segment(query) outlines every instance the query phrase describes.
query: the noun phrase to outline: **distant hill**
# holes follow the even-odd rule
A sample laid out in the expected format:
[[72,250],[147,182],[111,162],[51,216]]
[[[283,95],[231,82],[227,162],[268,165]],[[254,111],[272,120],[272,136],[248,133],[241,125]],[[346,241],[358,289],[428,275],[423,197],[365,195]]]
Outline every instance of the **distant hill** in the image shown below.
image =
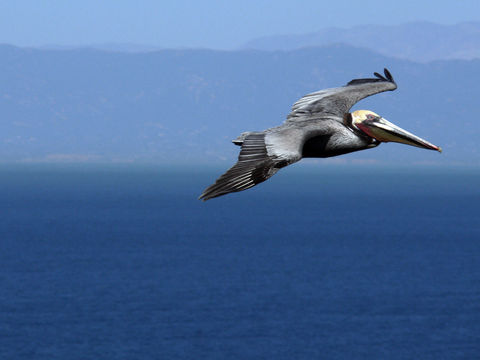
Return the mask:
[[289,111],[291,104],[304,94],[323,88],[343,85],[353,78],[371,76],[372,72],[388,67],[397,81],[400,89],[363,100],[356,108],[372,109],[398,125],[443,147],[444,155],[397,144],[384,144],[378,148],[345,156],[333,161],[344,161],[457,164],[480,164],[479,142],[480,125],[476,117],[478,110],[480,61],[445,61],[423,64],[385,57],[370,51],[342,45],[286,51],[256,51],[167,50],[147,53],[122,53],[83,49],[71,50],[34,50],[0,45],[0,157],[2,162],[15,161],[152,161],[162,163],[232,163],[239,150],[229,142],[244,130],[260,130],[280,124]]
[[163,50],[163,48],[159,46],[141,44],[129,43],[99,43],[93,44],[80,46],[68,45],[45,45],[38,47],[32,47],[33,49],[48,50],[100,50],[113,52],[132,53],[139,53],[156,51]]
[[426,62],[435,60],[468,59],[480,58],[480,22],[472,22],[453,25],[443,25],[426,22],[414,22],[400,25],[365,25],[348,28],[326,28],[317,32],[306,34],[272,36],[255,39],[245,44],[244,49],[275,50],[292,50],[307,47],[315,47],[341,43],[358,47],[363,47],[387,56],[422,62]]

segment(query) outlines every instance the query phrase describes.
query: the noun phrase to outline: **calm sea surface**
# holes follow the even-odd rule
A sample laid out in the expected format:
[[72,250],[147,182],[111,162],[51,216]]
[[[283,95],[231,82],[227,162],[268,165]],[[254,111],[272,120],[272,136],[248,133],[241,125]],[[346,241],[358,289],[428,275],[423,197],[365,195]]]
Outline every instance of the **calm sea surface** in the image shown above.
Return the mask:
[[480,169],[392,169],[331,166],[287,168],[269,181],[251,190],[202,203],[195,199],[223,170],[74,166],[2,166],[0,172],[0,359],[437,359],[480,359]]

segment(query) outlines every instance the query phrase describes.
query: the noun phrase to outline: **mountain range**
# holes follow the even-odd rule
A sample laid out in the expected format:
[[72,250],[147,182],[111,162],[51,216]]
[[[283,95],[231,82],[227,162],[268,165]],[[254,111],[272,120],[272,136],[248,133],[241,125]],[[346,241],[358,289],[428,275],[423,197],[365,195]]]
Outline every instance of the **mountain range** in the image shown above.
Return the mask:
[[370,77],[374,71],[381,72],[385,66],[391,71],[398,85],[398,90],[373,96],[357,104],[354,109],[366,108],[375,111],[394,123],[442,147],[443,154],[397,144],[384,144],[375,149],[356,153],[326,161],[346,161],[417,164],[480,164],[479,147],[480,127],[475,115],[478,111],[480,60],[459,60],[437,61],[426,64],[382,55],[370,50],[346,45],[338,45],[290,50],[250,50],[228,51],[202,50],[166,50],[147,52],[116,52],[93,49],[73,49],[61,50],[20,48],[8,45],[0,45],[0,153],[2,162],[55,162],[59,161],[108,162],[203,163],[233,163],[239,150],[229,142],[243,131],[261,130],[281,124],[294,102],[304,94],[324,88],[344,85],[353,78]]
[[325,46],[339,43],[369,49],[385,56],[421,62],[427,62],[437,60],[468,59],[480,58],[480,22],[472,22],[449,25],[444,25],[427,22],[413,22],[399,25],[364,25],[347,28],[326,28],[314,33],[270,36],[254,39],[246,43],[243,48],[248,49],[271,50],[292,50],[307,47]]
[[[237,50],[253,49],[270,51],[279,50],[293,50],[308,47],[319,47],[342,44],[368,49],[388,57],[392,57],[419,62],[428,62],[438,60],[446,60],[459,59],[468,60],[480,57],[480,22],[469,22],[450,25],[445,25],[428,22],[412,22],[398,25],[366,25],[342,28],[338,27],[324,28],[316,32],[304,34],[294,34],[267,36],[253,39],[241,46]],[[46,45],[36,48],[43,50],[56,50],[93,49],[113,52],[132,53],[150,52],[164,50],[162,46],[149,44],[121,43],[98,43],[86,46]]]

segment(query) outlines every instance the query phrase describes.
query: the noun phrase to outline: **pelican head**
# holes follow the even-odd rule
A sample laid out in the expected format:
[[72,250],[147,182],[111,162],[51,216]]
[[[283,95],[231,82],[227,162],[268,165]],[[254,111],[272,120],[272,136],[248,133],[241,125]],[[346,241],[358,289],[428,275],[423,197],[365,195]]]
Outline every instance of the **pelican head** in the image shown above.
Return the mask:
[[418,147],[428,149],[435,150],[441,152],[441,148],[404,130],[388,121],[382,117],[371,111],[367,110],[358,110],[351,113],[351,126],[362,133],[381,142],[396,142]]

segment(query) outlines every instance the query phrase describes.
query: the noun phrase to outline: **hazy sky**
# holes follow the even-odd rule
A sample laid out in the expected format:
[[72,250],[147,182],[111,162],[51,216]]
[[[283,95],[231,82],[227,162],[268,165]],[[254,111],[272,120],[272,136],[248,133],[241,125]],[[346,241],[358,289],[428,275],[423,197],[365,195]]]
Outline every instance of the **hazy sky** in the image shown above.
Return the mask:
[[361,1],[331,0],[327,1],[315,0],[270,0],[244,0],[240,1],[202,0],[174,0],[170,1],[152,0],[129,1],[119,0],[0,0],[0,43],[28,46],[36,46],[49,44],[68,45],[84,45],[110,42],[148,44],[166,47],[204,47],[229,49],[234,48],[253,38],[268,35],[312,32],[330,26],[347,27],[364,24],[397,24],[412,21],[424,20],[445,24],[451,24],[467,21],[480,21],[480,0],[434,1],[412,0],[395,1],[387,0],[365,0]]

